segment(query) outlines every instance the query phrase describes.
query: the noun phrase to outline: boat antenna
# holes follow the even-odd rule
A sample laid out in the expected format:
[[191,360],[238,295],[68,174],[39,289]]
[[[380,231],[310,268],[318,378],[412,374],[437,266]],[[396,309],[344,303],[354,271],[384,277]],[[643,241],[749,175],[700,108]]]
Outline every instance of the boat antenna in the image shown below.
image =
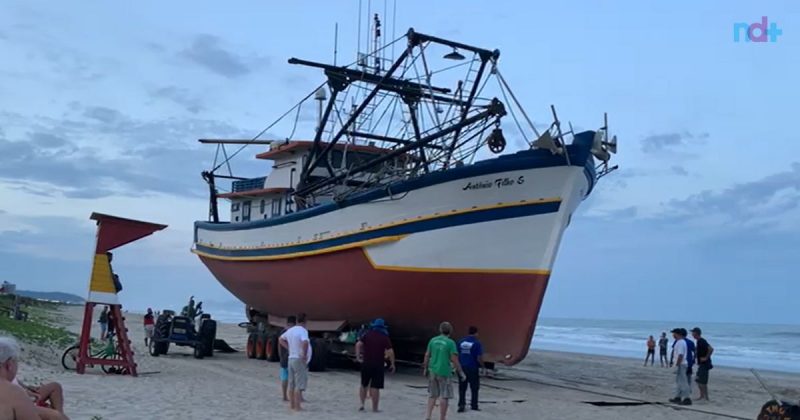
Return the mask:
[[[396,16],[397,4],[396,0],[393,0],[392,24],[392,39],[395,40],[397,39],[396,32]],[[391,60],[395,60],[395,49],[394,42],[392,42],[391,47],[392,45],[391,54]]]
[[338,22],[335,23],[334,46],[333,64],[335,67],[337,63],[338,43]]
[[356,54],[357,52],[356,58],[357,62],[358,62],[361,50],[361,24],[362,4],[362,0],[359,0],[358,19],[357,42],[357,49]]
[[376,74],[379,74],[381,70],[381,61],[379,51],[381,50],[380,46],[381,32],[381,22],[378,13],[374,13],[374,47],[373,54],[375,55],[374,60],[375,67],[374,70]]

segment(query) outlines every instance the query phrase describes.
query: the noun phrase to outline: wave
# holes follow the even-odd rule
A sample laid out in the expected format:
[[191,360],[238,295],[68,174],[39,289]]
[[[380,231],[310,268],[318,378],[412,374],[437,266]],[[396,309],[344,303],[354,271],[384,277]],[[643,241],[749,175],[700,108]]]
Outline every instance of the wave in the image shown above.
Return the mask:
[[778,332],[768,333],[764,335],[774,337],[797,338],[800,338],[800,331],[786,332],[780,331],[782,332]]
[[[750,325],[744,326],[733,324],[714,324],[708,326],[706,336],[715,348],[714,359],[717,365],[750,368],[761,368],[782,371],[800,372],[800,330],[792,332],[793,326]],[[531,348],[535,349],[638,358],[644,357],[647,337],[652,334],[657,340],[661,334],[656,333],[658,326],[666,323],[646,322],[602,322],[590,320],[558,320],[555,326],[546,322],[537,326]]]

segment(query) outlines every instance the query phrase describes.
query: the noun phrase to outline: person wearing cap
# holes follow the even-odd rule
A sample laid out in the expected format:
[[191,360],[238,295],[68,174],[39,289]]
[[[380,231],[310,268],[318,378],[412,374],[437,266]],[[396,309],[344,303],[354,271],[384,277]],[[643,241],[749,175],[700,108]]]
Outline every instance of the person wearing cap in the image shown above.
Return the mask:
[[154,330],[154,324],[155,324],[153,312],[151,308],[148,308],[146,313],[143,318],[143,322],[145,334],[145,346],[148,347],[149,345],[149,341],[152,339]]
[[356,344],[356,351],[357,359],[361,366],[361,381],[359,390],[360,404],[359,411],[364,411],[365,402],[368,392],[371,399],[373,412],[379,412],[380,390],[384,388],[385,363],[387,356],[390,363],[390,371],[395,373],[395,356],[385,323],[383,319],[377,318],[372,322],[369,330],[359,338]]
[[714,350],[712,346],[708,343],[706,339],[702,337],[702,330],[698,327],[691,329],[692,335],[696,342],[696,351],[698,366],[696,380],[700,393],[699,400],[704,400],[709,401],[708,392],[708,388],[709,370],[713,368],[713,365],[711,361],[711,356]]
[[688,373],[687,360],[689,355],[686,341],[685,330],[680,328],[676,328],[671,331],[675,340],[673,344],[673,354],[676,377],[676,396],[668,401],[682,405],[691,405],[692,402],[690,398],[691,390],[687,373]]
[[689,333],[685,328],[681,328],[681,334],[687,346],[687,355],[686,359],[687,363],[687,380],[689,384],[690,395],[691,394],[692,382],[692,378],[694,365],[696,361],[696,349],[695,344],[692,340],[688,338]]
[[466,411],[466,395],[467,387],[469,387],[471,396],[470,403],[471,410],[479,411],[478,402],[478,395],[480,383],[480,370],[484,368],[482,343],[478,340],[478,328],[474,326],[470,326],[468,330],[468,336],[459,341],[458,345],[459,355],[459,362],[465,374],[466,378],[459,381],[458,413]]
[[453,368],[457,371],[459,379],[466,379],[459,361],[456,343],[450,337],[453,328],[449,322],[442,322],[439,327],[440,334],[429,341],[423,364],[423,375],[429,378],[428,394],[429,394],[426,419],[430,420],[437,400],[440,402],[440,420],[446,420],[449,399],[453,398],[452,382]]

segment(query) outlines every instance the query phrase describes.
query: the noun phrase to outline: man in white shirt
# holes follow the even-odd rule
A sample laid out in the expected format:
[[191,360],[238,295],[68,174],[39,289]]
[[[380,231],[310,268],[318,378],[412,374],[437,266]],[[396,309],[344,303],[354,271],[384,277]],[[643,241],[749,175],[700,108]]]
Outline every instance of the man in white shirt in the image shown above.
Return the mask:
[[302,394],[307,385],[308,375],[308,363],[310,362],[312,354],[308,332],[305,327],[306,323],[306,314],[301,314],[297,316],[297,325],[288,329],[280,336],[279,341],[280,345],[288,350],[289,397],[291,409],[301,411]]
[[677,328],[671,331],[675,341],[673,345],[673,355],[676,372],[676,397],[669,400],[670,402],[682,405],[691,405],[691,399],[690,398],[691,390],[687,374],[687,364],[688,350],[683,329]]

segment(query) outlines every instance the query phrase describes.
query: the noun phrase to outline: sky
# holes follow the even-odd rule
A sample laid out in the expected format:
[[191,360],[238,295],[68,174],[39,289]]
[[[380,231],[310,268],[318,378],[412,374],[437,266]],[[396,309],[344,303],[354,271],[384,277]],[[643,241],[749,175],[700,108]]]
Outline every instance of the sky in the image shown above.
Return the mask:
[[[800,323],[796,311],[800,248],[800,143],[794,125],[800,93],[800,3],[794,1],[546,2],[398,1],[395,31],[385,18],[385,34],[402,34],[408,28],[501,51],[502,73],[537,124],[550,124],[549,105],[555,103],[561,119],[589,129],[601,126],[603,111],[609,114],[610,130],[619,137],[618,171],[606,176],[582,206],[564,235],[541,314],[549,317],[774,323]],[[15,282],[20,289],[62,291],[86,295],[95,227],[88,217],[94,211],[168,224],[170,228],[115,252],[115,267],[125,286],[120,299],[129,309],[180,307],[192,293],[210,309],[237,311],[243,306],[213,279],[190,250],[193,221],[207,218],[207,188],[199,173],[211,166],[215,149],[197,144],[198,137],[250,138],[324,80],[320,72],[287,64],[289,56],[331,62],[337,22],[339,60],[355,57],[360,2],[277,2],[143,1],[131,3],[88,1],[78,3],[9,0],[0,6],[0,280]],[[733,24],[759,22],[764,15],[783,31],[774,42],[734,42]],[[267,168],[254,160],[255,149],[247,149],[233,161],[238,175],[263,176]],[[297,136],[310,136],[314,116],[303,115]],[[372,11],[391,10],[393,1],[372,1]],[[291,134],[285,126],[269,132],[282,138]]]

